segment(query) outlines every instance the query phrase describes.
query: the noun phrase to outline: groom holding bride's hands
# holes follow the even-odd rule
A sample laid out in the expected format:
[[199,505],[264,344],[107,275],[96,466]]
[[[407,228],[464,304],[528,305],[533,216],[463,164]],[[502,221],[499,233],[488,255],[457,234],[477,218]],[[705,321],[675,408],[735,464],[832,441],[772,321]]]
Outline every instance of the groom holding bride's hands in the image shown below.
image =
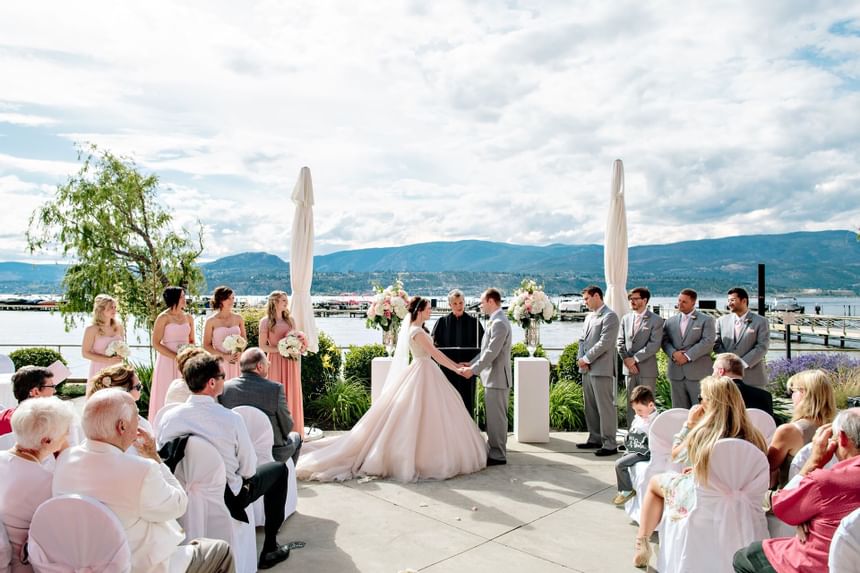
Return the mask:
[[506,465],[506,446],[508,422],[507,411],[510,389],[512,385],[511,360],[511,327],[501,306],[501,294],[496,288],[489,288],[482,295],[480,301],[481,311],[489,316],[489,321],[482,340],[480,354],[468,364],[464,364],[458,371],[463,377],[470,378],[476,374],[480,375],[484,390],[487,433],[489,449],[487,465]]

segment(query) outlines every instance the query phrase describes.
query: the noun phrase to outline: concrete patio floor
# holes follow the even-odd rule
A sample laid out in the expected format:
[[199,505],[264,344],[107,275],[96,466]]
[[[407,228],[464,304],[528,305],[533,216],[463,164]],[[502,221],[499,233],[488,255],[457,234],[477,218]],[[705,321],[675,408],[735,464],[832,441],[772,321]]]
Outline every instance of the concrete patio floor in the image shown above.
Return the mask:
[[[597,458],[589,451],[576,450],[575,443],[585,440],[583,433],[553,433],[548,444],[519,444],[511,434],[508,441],[508,464],[449,480],[404,484],[383,480],[354,480],[344,483],[299,482],[299,510],[281,527],[280,541],[304,540],[308,546],[293,551],[290,558],[271,571],[395,573],[410,570],[432,573],[453,572],[530,573],[639,571],[631,565],[635,528],[622,510],[610,503],[615,493],[614,458]],[[258,548],[262,543],[262,529],[258,531]]]

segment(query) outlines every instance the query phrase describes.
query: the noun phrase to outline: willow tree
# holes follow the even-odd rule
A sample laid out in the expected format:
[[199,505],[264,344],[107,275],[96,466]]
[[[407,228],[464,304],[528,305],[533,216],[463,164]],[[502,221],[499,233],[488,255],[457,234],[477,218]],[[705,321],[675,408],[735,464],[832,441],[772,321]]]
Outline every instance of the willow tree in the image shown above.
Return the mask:
[[78,148],[78,159],[84,163],[79,171],[58,187],[54,197],[35,210],[30,218],[27,239],[30,252],[53,251],[73,260],[63,277],[64,300],[60,308],[68,324],[74,322],[74,313],[91,311],[94,297],[101,292],[118,297],[121,313],[125,316],[133,316],[138,324],[150,328],[162,307],[161,292],[168,285],[184,286],[191,294],[196,294],[203,282],[203,275],[195,261],[202,251],[202,228],[199,223],[196,234],[175,231],[171,215],[157,202],[159,182],[156,175],[142,173],[131,159],[114,155],[93,145]]

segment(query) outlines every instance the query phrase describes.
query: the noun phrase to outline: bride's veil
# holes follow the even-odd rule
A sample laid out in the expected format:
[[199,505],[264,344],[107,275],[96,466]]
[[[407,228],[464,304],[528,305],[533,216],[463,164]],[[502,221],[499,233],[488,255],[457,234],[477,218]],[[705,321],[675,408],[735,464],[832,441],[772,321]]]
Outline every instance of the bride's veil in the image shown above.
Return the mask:
[[409,334],[411,326],[411,314],[407,312],[407,315],[403,321],[400,328],[392,363],[385,380],[382,390],[385,391],[389,384],[396,380],[409,365]]

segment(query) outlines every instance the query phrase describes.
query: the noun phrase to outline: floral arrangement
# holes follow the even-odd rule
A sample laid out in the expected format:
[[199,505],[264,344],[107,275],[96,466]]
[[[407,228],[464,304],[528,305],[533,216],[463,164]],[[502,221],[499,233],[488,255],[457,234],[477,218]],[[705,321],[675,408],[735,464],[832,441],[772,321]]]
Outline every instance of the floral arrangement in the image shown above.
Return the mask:
[[226,336],[222,344],[224,349],[231,353],[236,353],[241,352],[247,347],[247,340],[240,335],[236,334]]
[[407,313],[408,295],[403,288],[403,283],[399,279],[384,289],[377,285],[373,288],[378,292],[368,307],[366,324],[367,328],[378,328],[387,331],[392,330],[396,331]]
[[123,340],[113,340],[108,346],[105,351],[105,355],[110,357],[114,356],[118,356],[123,359],[127,359],[130,355],[130,348],[127,343]]
[[293,330],[285,337],[280,340],[277,345],[279,354],[284,357],[291,360],[297,360],[302,356],[307,355],[307,338],[304,332]]
[[508,313],[509,317],[525,329],[533,321],[551,323],[555,314],[555,307],[543,291],[543,287],[539,285],[532,279],[523,279],[520,287],[514,292],[515,298],[511,305]]

